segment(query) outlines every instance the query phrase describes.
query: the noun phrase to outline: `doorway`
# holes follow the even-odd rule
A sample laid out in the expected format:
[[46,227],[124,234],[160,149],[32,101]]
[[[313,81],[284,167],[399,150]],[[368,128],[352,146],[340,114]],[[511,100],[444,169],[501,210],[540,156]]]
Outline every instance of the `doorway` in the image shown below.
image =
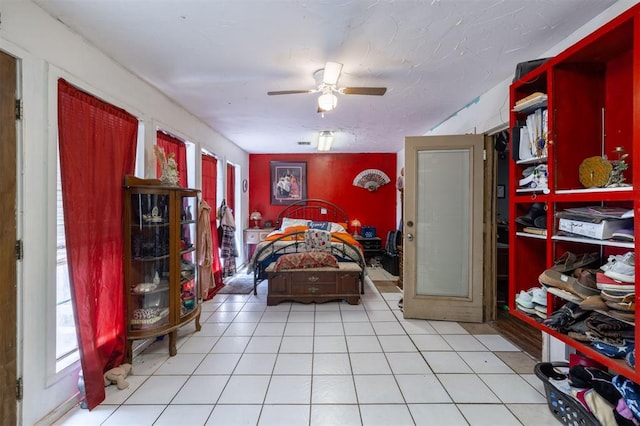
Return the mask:
[[542,353],[542,335],[540,331],[512,316],[508,312],[508,290],[509,272],[508,268],[509,252],[509,229],[511,225],[509,215],[509,167],[511,152],[509,148],[509,130],[503,130],[491,135],[494,149],[495,179],[495,231],[496,236],[495,255],[495,302],[496,310],[494,319],[488,323],[502,335],[533,357],[540,360]]
[[16,216],[17,189],[16,156],[17,152],[16,127],[17,59],[0,51],[0,167],[3,171],[3,177],[0,181],[0,221],[2,221],[2,230],[0,234],[0,310],[4,319],[0,323],[0,357],[0,394],[2,398],[0,409],[0,424],[18,424],[17,409],[17,275],[16,267],[17,250],[17,220]]

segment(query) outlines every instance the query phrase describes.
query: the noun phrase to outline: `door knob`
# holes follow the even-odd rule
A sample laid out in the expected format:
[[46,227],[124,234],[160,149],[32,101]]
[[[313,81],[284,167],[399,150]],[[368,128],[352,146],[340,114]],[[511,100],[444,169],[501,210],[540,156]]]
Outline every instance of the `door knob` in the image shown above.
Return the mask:
[[409,241],[413,241],[413,235],[409,233],[409,234],[406,235],[407,240]]

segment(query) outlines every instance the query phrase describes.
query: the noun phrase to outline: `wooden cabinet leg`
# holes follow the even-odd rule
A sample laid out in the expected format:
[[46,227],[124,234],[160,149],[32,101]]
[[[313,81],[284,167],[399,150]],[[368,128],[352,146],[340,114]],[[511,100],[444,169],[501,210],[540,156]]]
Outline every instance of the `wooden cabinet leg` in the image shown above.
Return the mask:
[[201,330],[200,317],[200,313],[198,313],[195,319],[195,327],[196,331],[200,331]]
[[169,355],[174,357],[177,353],[176,343],[177,331],[173,330],[175,331],[170,332],[169,335]]
[[125,362],[131,364],[133,359],[132,346],[133,341],[128,339],[127,338],[126,345]]

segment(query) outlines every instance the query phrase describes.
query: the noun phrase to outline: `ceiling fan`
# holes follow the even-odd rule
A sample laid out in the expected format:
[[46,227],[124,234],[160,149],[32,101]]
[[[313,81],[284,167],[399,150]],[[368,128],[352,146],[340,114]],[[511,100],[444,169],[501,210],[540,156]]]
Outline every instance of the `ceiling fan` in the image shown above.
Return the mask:
[[335,108],[337,104],[337,98],[336,93],[347,95],[368,95],[381,96],[385,94],[387,89],[384,87],[337,87],[338,80],[340,76],[343,64],[335,62],[326,62],[325,67],[314,72],[314,77],[318,86],[316,89],[306,90],[295,90],[273,91],[266,92],[269,95],[280,95],[310,93],[321,93],[318,99],[318,112],[323,113],[331,110]]

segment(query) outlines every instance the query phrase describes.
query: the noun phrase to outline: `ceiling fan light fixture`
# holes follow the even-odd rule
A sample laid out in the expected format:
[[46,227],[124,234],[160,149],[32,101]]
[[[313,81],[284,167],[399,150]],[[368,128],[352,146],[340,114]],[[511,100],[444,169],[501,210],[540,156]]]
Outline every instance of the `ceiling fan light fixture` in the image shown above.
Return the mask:
[[333,132],[329,131],[323,131],[319,133],[318,144],[318,151],[325,151],[325,152],[330,150],[333,140],[334,137]]
[[329,111],[334,109],[337,105],[337,96],[330,92],[325,92],[319,96],[318,101],[318,106],[321,110],[325,111]]

